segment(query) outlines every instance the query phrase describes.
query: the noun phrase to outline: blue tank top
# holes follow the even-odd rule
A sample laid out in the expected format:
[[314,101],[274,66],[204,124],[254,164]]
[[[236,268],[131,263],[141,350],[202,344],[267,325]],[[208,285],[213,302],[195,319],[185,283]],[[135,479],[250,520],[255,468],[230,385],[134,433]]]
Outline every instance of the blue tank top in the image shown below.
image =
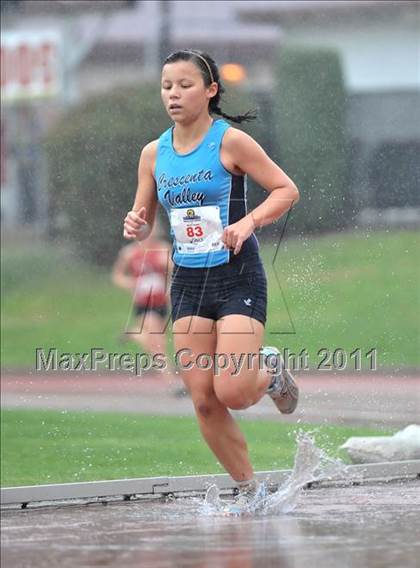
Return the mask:
[[[158,199],[165,209],[171,222],[171,234],[173,241],[173,260],[176,265],[189,268],[206,268],[226,264],[234,260],[258,254],[258,242],[254,233],[245,241],[239,254],[235,255],[221,245],[220,232],[227,226],[238,221],[247,214],[246,199],[246,177],[235,175],[225,169],[220,160],[220,151],[223,135],[230,126],[226,121],[219,119],[214,121],[200,144],[187,154],[178,154],[173,147],[173,126],[165,131],[159,138],[155,171]],[[203,244],[202,227],[211,227],[209,241]]]

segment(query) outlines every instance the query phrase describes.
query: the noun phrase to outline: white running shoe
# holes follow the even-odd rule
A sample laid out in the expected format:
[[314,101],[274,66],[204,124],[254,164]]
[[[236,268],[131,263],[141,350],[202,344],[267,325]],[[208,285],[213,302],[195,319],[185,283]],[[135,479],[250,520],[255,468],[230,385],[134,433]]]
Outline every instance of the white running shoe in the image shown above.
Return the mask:
[[235,496],[234,500],[227,504],[223,512],[226,515],[238,516],[248,514],[252,514],[263,508],[266,497],[268,493],[264,483],[255,482],[255,484],[251,484],[251,486],[243,489],[239,489],[239,493]]
[[285,366],[283,358],[279,350],[276,347],[266,346],[261,349],[261,353],[264,355],[267,368],[273,372],[273,378],[272,382],[266,392],[272,399],[279,411],[285,414],[292,414],[297,407],[299,395],[299,389],[291,373]]

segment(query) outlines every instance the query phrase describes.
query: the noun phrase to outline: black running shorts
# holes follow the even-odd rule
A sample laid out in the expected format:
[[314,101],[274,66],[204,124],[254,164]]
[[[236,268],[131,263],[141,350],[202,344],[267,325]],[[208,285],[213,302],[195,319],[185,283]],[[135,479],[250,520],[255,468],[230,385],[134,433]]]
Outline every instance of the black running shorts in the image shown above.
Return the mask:
[[239,314],[253,318],[265,325],[266,319],[267,297],[267,281],[263,265],[258,254],[254,254],[247,259],[210,268],[190,268],[175,266],[172,277],[171,286],[172,321],[187,316],[196,315],[214,320],[218,320],[226,315]]
[[155,313],[162,318],[164,318],[167,316],[168,310],[166,305],[162,306],[154,306],[150,307],[146,305],[135,305],[135,315],[138,316],[142,315],[146,313],[151,313],[149,312]]

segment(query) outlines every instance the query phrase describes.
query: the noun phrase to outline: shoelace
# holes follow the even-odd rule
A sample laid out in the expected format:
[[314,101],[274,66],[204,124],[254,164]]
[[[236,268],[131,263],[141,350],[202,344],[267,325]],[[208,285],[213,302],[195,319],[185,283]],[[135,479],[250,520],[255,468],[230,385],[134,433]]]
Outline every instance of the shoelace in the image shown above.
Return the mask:
[[281,395],[282,393],[285,389],[287,383],[286,382],[283,377],[281,371],[279,374],[275,376],[273,384],[271,385],[267,391],[270,394],[276,394]]
[[243,510],[247,510],[252,502],[255,498],[257,493],[257,487],[252,489],[248,489],[240,491],[238,495],[234,499],[232,504],[239,509]]

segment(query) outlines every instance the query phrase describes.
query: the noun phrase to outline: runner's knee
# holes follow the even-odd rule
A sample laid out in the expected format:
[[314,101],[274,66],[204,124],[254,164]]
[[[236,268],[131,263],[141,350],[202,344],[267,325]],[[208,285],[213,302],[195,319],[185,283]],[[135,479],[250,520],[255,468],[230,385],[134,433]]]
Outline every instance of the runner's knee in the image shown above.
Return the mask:
[[240,410],[245,409],[252,405],[254,401],[254,397],[250,397],[248,393],[242,393],[239,389],[235,390],[228,390],[230,391],[223,390],[220,392],[216,393],[218,400],[225,406],[230,409],[235,410]]
[[214,392],[202,391],[193,393],[192,392],[192,397],[195,410],[198,418],[201,419],[206,420],[214,417],[221,408],[221,405]]
[[195,403],[195,406],[196,412],[199,418],[203,418],[206,419],[210,417],[214,412],[214,408],[212,408],[212,405],[205,401],[201,400],[199,402]]

